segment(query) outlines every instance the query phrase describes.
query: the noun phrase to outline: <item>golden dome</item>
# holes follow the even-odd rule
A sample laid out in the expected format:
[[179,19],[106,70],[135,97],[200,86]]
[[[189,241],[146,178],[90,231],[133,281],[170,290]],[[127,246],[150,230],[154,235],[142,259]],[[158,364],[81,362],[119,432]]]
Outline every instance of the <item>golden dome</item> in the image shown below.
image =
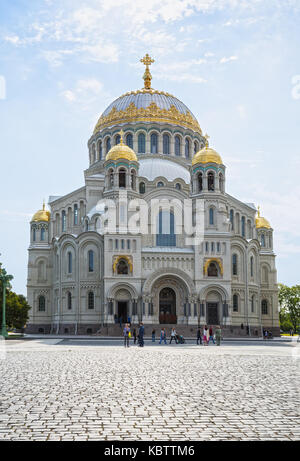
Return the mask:
[[213,149],[207,146],[209,145],[207,143],[206,147],[197,152],[194,156],[192,160],[192,165],[194,165],[200,163],[210,163],[223,164],[222,160],[219,154]]
[[37,222],[44,221],[49,222],[50,220],[50,212],[51,211],[45,210],[45,203],[43,203],[43,209],[36,212],[32,218],[31,222]]
[[136,155],[134,151],[128,146],[123,143],[123,135],[124,133],[121,129],[120,133],[121,139],[120,138],[120,143],[111,148],[106,156],[106,161],[109,160],[127,159],[129,161],[133,161],[137,162],[138,160]]
[[265,217],[260,216],[260,207],[258,207],[257,215],[256,220],[256,228],[264,228],[271,229],[271,226],[267,219],[263,218]]

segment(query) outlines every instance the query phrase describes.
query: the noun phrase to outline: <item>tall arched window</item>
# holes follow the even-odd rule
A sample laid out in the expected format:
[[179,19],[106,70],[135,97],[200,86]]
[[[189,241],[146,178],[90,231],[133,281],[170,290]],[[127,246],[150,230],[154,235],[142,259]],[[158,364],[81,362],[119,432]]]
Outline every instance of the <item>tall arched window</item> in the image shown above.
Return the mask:
[[72,272],[72,254],[69,250],[68,255],[68,273],[71,274]]
[[98,157],[100,161],[102,158],[102,141],[98,141]]
[[254,259],[252,255],[250,258],[250,276],[253,277],[254,275]]
[[94,294],[91,290],[88,294],[88,309],[94,309]]
[[211,207],[209,210],[209,225],[214,225],[214,209]]
[[251,300],[251,312],[254,313],[255,311],[255,295],[252,295]]
[[132,150],[133,148],[133,136],[130,132],[129,134],[127,134],[126,138],[126,142],[127,146],[131,148]]
[[33,236],[33,241],[36,241],[36,229],[34,226],[32,230],[33,234],[32,233]]
[[200,193],[203,189],[203,175],[201,171],[198,175],[198,189]]
[[41,228],[41,241],[44,241],[45,239],[45,228]]
[[197,141],[195,141],[194,144],[194,154],[196,154],[197,153],[199,149],[199,145]]
[[131,186],[132,190],[136,190],[136,174],[135,170],[131,170]]
[[94,163],[96,159],[96,153],[95,144],[93,144],[92,147],[92,163]]
[[190,143],[189,139],[186,138],[185,141],[185,157],[188,158],[189,158],[190,154]]
[[233,275],[237,275],[238,273],[238,261],[237,254],[233,254],[232,257],[232,273]]
[[145,153],[145,137],[144,133],[140,133],[138,136],[138,153]]
[[78,225],[78,206],[76,203],[74,206],[74,225]]
[[145,183],[143,182],[142,181],[139,185],[139,190],[140,194],[144,194],[145,192]]
[[168,155],[170,152],[170,138],[168,134],[164,134],[163,137],[163,154],[164,154]]
[[110,138],[107,138],[106,143],[106,153],[108,153],[111,148],[111,142]]
[[114,184],[114,173],[113,169],[110,169],[108,173],[108,179],[109,183],[108,186],[110,189],[113,188]]
[[64,209],[62,212],[62,232],[65,232],[66,230],[66,213]]
[[239,295],[235,294],[233,296],[233,312],[238,312],[238,296]]
[[176,156],[180,156],[181,154],[180,149],[181,151],[181,145],[180,138],[179,136],[175,136],[175,154]]
[[266,299],[263,299],[261,302],[261,311],[262,315],[268,315],[268,303]]
[[164,210],[160,210],[158,217],[158,233],[156,237],[156,246],[176,246],[176,235],[174,231],[174,216],[173,212],[168,211]]
[[89,272],[93,272],[94,270],[94,254],[93,250],[89,250],[88,253],[88,270]]
[[221,192],[224,192],[224,178],[222,173],[219,173],[219,188]]
[[246,231],[245,226],[245,218],[244,215],[241,219],[241,228],[242,236],[245,237],[245,229]]
[[120,142],[121,138],[119,134],[118,134],[115,139],[115,143],[116,145],[120,144]]
[[46,301],[45,300],[45,296],[41,295],[40,297],[39,295],[38,302],[38,308],[39,312],[45,312]]
[[69,311],[70,310],[72,309],[72,297],[71,292],[68,292],[67,299],[67,303]]
[[125,188],[126,186],[126,173],[125,168],[124,170],[123,168],[119,170],[119,187],[121,188]]
[[265,247],[265,235],[263,234],[261,234],[261,246],[264,247]]
[[210,191],[214,191],[215,189],[215,177],[213,172],[209,172],[207,176],[208,182],[208,190]]
[[157,154],[158,152],[158,137],[156,133],[152,133],[150,138],[151,148],[151,153],[153,154]]
[[231,229],[234,230],[234,212],[231,208],[230,213],[230,217]]

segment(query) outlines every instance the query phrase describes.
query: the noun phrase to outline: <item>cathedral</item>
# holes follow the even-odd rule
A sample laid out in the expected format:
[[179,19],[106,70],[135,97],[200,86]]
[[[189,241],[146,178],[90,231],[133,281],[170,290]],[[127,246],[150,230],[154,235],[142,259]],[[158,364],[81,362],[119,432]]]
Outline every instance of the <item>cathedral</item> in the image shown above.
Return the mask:
[[199,325],[221,326],[224,336],[261,336],[262,329],[266,328],[279,336],[277,280],[273,242],[273,229],[253,203],[244,203],[226,192],[226,161],[211,147],[196,118],[186,105],[171,94],[153,89],[150,66],[155,61],[147,54],[140,62],[145,65],[143,89],[127,92],[111,103],[100,117],[88,142],[89,166],[84,172],[84,186],[63,196],[49,196],[49,211],[45,206],[34,214],[30,223],[30,240],[28,266],[27,297],[31,307],[26,333],[120,335],[120,324],[130,321],[134,326],[143,321],[146,335],[165,326],[168,332],[173,326],[185,336],[195,336]]

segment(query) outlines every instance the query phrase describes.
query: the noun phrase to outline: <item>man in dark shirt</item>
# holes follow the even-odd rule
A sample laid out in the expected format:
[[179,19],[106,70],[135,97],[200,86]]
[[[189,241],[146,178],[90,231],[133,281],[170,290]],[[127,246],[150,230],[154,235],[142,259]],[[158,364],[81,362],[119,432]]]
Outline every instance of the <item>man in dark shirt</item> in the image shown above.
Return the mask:
[[142,322],[140,323],[139,332],[139,346],[142,347],[144,346],[144,327]]

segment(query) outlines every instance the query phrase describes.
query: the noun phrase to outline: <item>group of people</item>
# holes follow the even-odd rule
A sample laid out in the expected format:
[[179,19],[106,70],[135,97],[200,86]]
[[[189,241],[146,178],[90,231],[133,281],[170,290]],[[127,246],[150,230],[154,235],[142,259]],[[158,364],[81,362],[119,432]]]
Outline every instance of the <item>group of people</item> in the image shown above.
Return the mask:
[[123,330],[124,341],[124,345],[125,347],[129,347],[129,341],[132,336],[134,341],[134,346],[136,343],[138,338],[138,346],[140,347],[144,347],[144,326],[142,322],[139,324],[138,335],[137,333],[135,327],[131,333],[131,325],[130,323],[126,323]]
[[211,341],[218,346],[220,346],[221,338],[221,330],[220,326],[217,326],[214,334],[212,327],[208,327],[206,324],[201,335],[201,327],[198,328],[197,333],[197,344],[208,346],[210,341]]

